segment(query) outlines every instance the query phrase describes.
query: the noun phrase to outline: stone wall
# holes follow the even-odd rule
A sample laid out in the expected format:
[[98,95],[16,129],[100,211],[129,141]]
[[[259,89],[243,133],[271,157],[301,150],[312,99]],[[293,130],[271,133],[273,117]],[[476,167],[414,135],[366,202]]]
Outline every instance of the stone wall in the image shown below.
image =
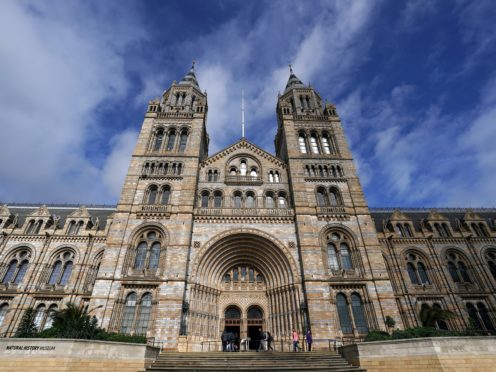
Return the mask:
[[17,339],[7,338],[0,340],[0,370],[5,372],[12,371],[85,371],[108,371],[135,372],[143,369],[154,361],[158,355],[160,349],[146,345],[100,341],[61,339]]
[[344,346],[340,349],[340,353],[353,365],[365,368],[370,372],[392,370],[412,371],[421,369],[432,371],[494,371],[496,363],[496,337],[445,337],[441,338],[430,338],[388,341],[382,341],[362,343]]

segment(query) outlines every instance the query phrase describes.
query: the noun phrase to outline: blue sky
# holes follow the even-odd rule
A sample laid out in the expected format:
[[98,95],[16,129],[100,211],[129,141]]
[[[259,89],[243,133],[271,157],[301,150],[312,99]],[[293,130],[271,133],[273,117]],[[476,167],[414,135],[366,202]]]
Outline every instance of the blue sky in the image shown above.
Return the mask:
[[495,207],[496,161],[496,1],[461,1],[412,0],[408,1],[187,1],[52,1],[0,1],[0,201],[8,202],[85,203],[116,203],[148,100],[161,94],[174,80],[181,80],[195,58],[200,87],[207,91],[209,103],[208,130],[211,140],[210,154],[240,139],[240,91],[245,89],[247,138],[272,153],[276,125],[275,106],[278,92],[284,90],[290,62],[299,78],[313,86],[325,99],[336,104],[353,152],[369,206],[438,207]]

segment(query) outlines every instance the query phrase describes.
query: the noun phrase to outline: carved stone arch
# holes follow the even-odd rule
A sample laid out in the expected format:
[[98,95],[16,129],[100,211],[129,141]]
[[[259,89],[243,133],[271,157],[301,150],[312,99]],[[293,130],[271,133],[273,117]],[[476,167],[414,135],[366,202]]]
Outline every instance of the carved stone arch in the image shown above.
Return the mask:
[[132,247],[137,244],[141,234],[150,229],[154,228],[159,230],[163,235],[163,239],[164,245],[168,245],[169,241],[170,234],[167,228],[158,222],[152,221],[142,223],[131,231],[128,240],[128,247]]
[[225,317],[225,313],[228,309],[233,308],[238,309],[240,314],[240,318],[244,317],[246,313],[242,307],[237,303],[233,302],[228,302],[230,303],[225,304],[222,311],[222,317]]
[[[232,166],[237,166],[235,167],[239,169],[239,164],[230,164],[237,159],[241,160],[245,159],[245,160],[249,159],[255,162],[260,173],[262,170],[262,165],[258,158],[251,154],[247,153],[239,153],[229,157],[226,162],[226,169],[230,168]],[[248,172],[248,167],[247,170]]]
[[326,235],[333,231],[339,231],[347,235],[351,242],[353,243],[351,249],[353,250],[357,250],[359,245],[358,244],[358,240],[355,233],[348,227],[341,224],[332,223],[323,227],[320,232],[319,236],[319,240],[322,247],[327,245]]
[[492,251],[496,252],[496,246],[494,245],[489,245],[482,247],[482,249],[480,251],[480,258],[483,260],[487,259],[486,258],[486,254],[491,251]]
[[178,131],[179,134],[183,134],[185,131],[187,135],[190,135],[191,129],[190,127],[185,125],[181,125]]
[[471,262],[470,258],[464,250],[459,247],[455,246],[446,246],[441,249],[440,254],[440,258],[441,258],[443,262],[445,262],[445,258],[448,253],[452,251],[460,256],[464,259],[466,264],[472,266],[472,262]]
[[[359,270],[359,275],[364,275],[365,271],[363,261],[359,247],[359,242],[355,233],[349,228],[341,224],[331,223],[322,228],[319,235],[319,241],[321,249],[322,258],[325,269],[329,271],[329,275],[331,272],[328,263],[329,258],[328,251],[328,245],[331,241],[327,239],[328,235],[335,232],[341,234],[346,237],[345,241],[340,243],[348,243],[349,253],[353,268]],[[333,244],[337,251],[335,255],[341,255],[341,247],[337,244]],[[342,260],[342,255],[337,258]]]
[[268,309],[266,309],[264,305],[258,302],[251,301],[245,306],[245,310],[246,317],[248,317],[248,313],[251,308],[258,308],[261,310],[263,319],[266,319],[266,314],[268,313]]
[[[192,263],[191,281],[207,286],[214,286],[221,282],[224,274],[228,267],[242,262],[252,264],[258,268],[264,276],[267,283],[272,279],[275,283],[275,287],[285,285],[301,283],[301,279],[298,267],[289,249],[278,239],[258,229],[246,228],[239,228],[223,232],[210,239],[198,252]],[[241,248],[240,237],[246,239],[246,246]],[[262,245],[266,248],[255,250],[255,245]]]
[[401,257],[404,258],[410,253],[416,254],[422,258],[422,262],[428,267],[431,267],[430,262],[428,255],[422,248],[414,246],[407,246],[401,250]]
[[55,248],[48,258],[48,263],[51,264],[56,260],[57,256],[58,255],[64,251],[69,251],[73,253],[74,255],[74,265],[79,262],[80,258],[81,255],[79,250],[76,245],[72,244],[63,243],[63,244]]
[[29,254],[30,262],[34,260],[36,257],[36,249],[33,244],[27,243],[18,243],[11,247],[5,252],[1,255],[0,260],[0,262],[5,262],[3,261],[8,260],[20,251],[25,249],[29,251],[28,256]]

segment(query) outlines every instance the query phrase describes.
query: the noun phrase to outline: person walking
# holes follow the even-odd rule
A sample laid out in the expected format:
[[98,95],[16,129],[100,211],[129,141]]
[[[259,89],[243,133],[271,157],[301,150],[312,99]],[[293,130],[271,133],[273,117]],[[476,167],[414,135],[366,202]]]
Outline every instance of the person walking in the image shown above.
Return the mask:
[[293,347],[293,352],[298,352],[299,344],[299,336],[296,330],[293,329],[292,333]]
[[222,351],[225,352],[227,351],[227,346],[228,334],[226,330],[225,328],[221,336],[222,346]]
[[269,331],[265,332],[267,333],[267,351],[272,350],[270,351],[274,351],[273,347],[271,345],[272,341],[273,343],[273,338],[270,332]]
[[312,330],[308,329],[306,335],[306,339],[308,352],[312,350],[312,343],[313,341],[311,331]]
[[266,337],[264,332],[263,332],[261,328],[259,328],[258,341],[258,343],[257,352],[263,350],[261,351],[265,351],[265,344],[264,346],[265,341],[265,337]]

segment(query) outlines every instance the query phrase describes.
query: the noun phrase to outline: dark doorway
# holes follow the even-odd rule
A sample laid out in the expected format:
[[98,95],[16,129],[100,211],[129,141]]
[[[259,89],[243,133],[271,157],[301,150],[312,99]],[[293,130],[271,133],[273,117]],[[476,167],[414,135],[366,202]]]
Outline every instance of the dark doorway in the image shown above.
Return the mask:
[[259,328],[262,328],[258,326],[248,326],[248,336],[250,339],[249,345],[249,349],[254,350],[257,348],[260,336],[259,335]]

